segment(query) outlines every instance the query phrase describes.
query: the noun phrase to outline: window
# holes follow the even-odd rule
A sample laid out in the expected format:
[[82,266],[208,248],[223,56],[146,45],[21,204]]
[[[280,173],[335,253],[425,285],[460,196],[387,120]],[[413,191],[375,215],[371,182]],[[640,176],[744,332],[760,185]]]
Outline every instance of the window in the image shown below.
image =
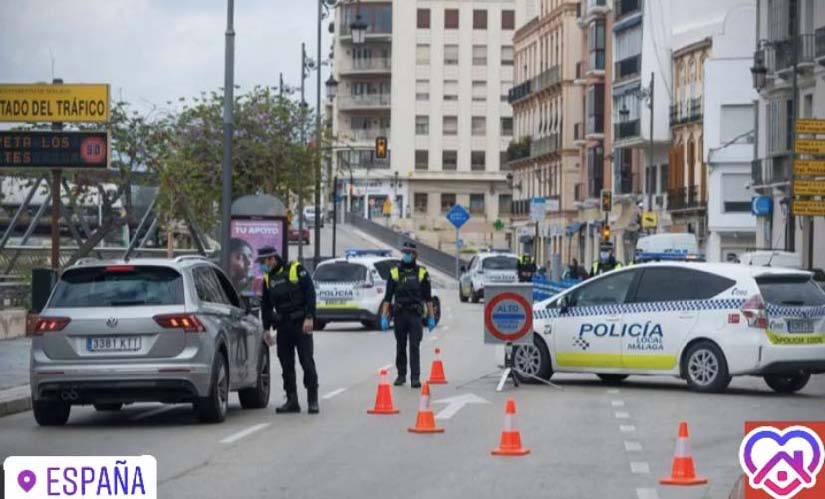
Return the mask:
[[419,65],[429,65],[430,61],[430,46],[427,44],[418,44],[416,48],[416,63]]
[[429,155],[427,150],[415,150],[415,170],[428,170],[428,165]]
[[485,211],[485,196],[482,192],[482,194],[470,194],[470,203],[469,210],[471,214],[476,215],[484,215]]
[[498,216],[507,216],[511,215],[512,209],[512,194],[500,194],[499,197]]
[[428,212],[428,193],[414,193],[414,209],[415,213],[424,214]]
[[472,119],[472,136],[486,136],[486,117],[473,116]]
[[616,46],[616,61],[620,61],[632,57],[637,56],[641,53],[642,45],[642,31],[641,26],[623,31],[615,36]]
[[363,265],[349,262],[335,262],[319,266],[313,276],[314,281],[319,282],[336,282],[343,283],[362,282],[367,280],[367,267]]
[[660,268],[645,269],[640,281],[634,301],[639,303],[648,302],[659,302],[709,299],[728,289],[735,284],[735,281],[709,273],[686,269],[664,267]]
[[720,119],[720,143],[726,143],[740,136],[753,129],[753,122],[754,118],[752,105],[749,104],[745,105],[722,105]]
[[487,10],[473,10],[473,29],[480,30],[487,30]]
[[514,55],[514,51],[513,46],[502,46],[501,53],[501,66],[513,66]]
[[131,271],[107,271],[105,267],[79,268],[67,270],[60,279],[48,306],[55,308],[81,308],[107,306],[116,307],[147,305],[184,305],[183,277],[173,269],[165,267],[140,266]]
[[415,123],[416,135],[429,135],[429,116],[423,115],[417,115],[415,119]]
[[595,84],[587,89],[586,108],[586,129],[588,134],[599,134],[604,133],[604,123],[605,93],[604,84]]
[[605,70],[605,20],[597,20],[589,26],[588,40],[589,60],[589,69],[598,70]]
[[416,80],[416,101],[429,101],[429,91],[430,85],[428,80],[418,79],[420,80]]
[[456,203],[456,195],[453,193],[441,193],[441,213],[447,213]]
[[605,277],[583,286],[576,292],[572,298],[572,305],[577,307],[594,306],[612,304],[621,304],[625,302],[632,282],[636,274],[636,271],[626,271],[606,277]]
[[481,268],[488,270],[517,270],[518,266],[518,259],[514,256],[492,256],[484,258],[481,262]]
[[459,13],[458,9],[445,9],[444,16],[444,29],[459,29]]
[[223,273],[222,271],[216,269],[212,269],[219,283],[224,294],[227,298],[230,304],[236,307],[241,308],[241,302],[235,289],[227,277]]
[[443,116],[443,129],[442,131],[444,135],[457,135],[458,121],[456,116]]
[[228,300],[225,296],[218,280],[211,268],[206,266],[201,266],[193,269],[193,275],[197,294],[200,301],[221,304],[228,304]]
[[482,102],[486,101],[486,96],[487,88],[486,81],[482,80],[477,80],[472,82],[472,100],[476,102]]
[[473,66],[487,66],[487,45],[473,45]]
[[586,197],[593,198],[598,198],[602,189],[604,188],[604,150],[602,146],[598,146],[587,149],[587,173],[588,183]]
[[515,10],[502,10],[502,17],[501,30],[515,30]]
[[444,101],[458,101],[458,80],[444,80]]
[[507,137],[511,137],[513,134],[513,117],[501,117],[501,135]]
[[459,48],[457,44],[448,44],[444,46],[444,65],[457,65],[459,60]]
[[760,291],[767,304],[801,306],[820,306],[825,305],[825,295],[819,287],[807,276],[776,275],[778,276],[760,277],[756,279]]
[[485,151],[471,151],[471,171],[484,171],[486,167],[486,155]]
[[746,187],[751,181],[751,176],[748,174],[723,174],[721,184],[722,192],[721,198],[723,201],[723,212],[734,213],[746,213],[751,211],[751,193]]
[[430,29],[430,9],[419,8],[417,11],[417,28],[422,29]]
[[453,171],[457,170],[457,151],[453,150],[444,150],[442,153],[442,170],[449,171]]
[[719,294],[735,285],[736,281],[724,277],[706,272],[698,271],[693,271],[696,288],[698,292],[697,299],[704,299],[711,298]]

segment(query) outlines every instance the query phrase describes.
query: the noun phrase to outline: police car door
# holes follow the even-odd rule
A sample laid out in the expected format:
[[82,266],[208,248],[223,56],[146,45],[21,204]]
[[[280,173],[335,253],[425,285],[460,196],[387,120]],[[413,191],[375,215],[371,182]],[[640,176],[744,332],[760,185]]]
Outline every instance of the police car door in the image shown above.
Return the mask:
[[623,313],[626,301],[631,291],[638,272],[632,268],[623,271],[595,278],[568,294],[559,305],[558,316],[554,325],[554,368],[561,371],[573,371],[588,372],[617,369],[621,368]]

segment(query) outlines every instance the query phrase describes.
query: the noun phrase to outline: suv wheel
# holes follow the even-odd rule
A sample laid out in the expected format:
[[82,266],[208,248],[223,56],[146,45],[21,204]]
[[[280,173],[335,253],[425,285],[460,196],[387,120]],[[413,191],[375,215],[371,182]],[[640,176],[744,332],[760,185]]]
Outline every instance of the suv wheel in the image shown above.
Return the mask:
[[459,296],[460,302],[466,302],[468,301],[468,297],[465,296],[462,289],[464,288],[462,286],[459,282],[459,289],[458,287],[459,292]]
[[229,378],[226,359],[222,353],[218,353],[213,361],[212,380],[209,396],[198,400],[196,404],[197,415],[200,422],[205,423],[219,423],[224,421],[228,408],[229,386]]
[[256,386],[239,390],[238,395],[242,409],[259,409],[267,407],[269,403],[271,382],[270,370],[270,356],[269,347],[265,344],[261,344],[257,370]]
[[[547,380],[551,378],[553,373],[551,364],[550,355],[544,342],[533,334],[533,345],[520,345],[514,346],[513,355],[513,361],[515,373],[519,380],[525,383],[533,383],[537,381],[532,376]],[[522,375],[521,373],[527,374],[528,376]]]
[[623,381],[628,378],[628,375],[616,374],[597,374],[598,377],[606,384],[612,385],[621,383]]
[[479,303],[481,298],[481,295],[475,291],[474,287],[471,285],[470,289],[470,293],[471,299],[473,303]]
[[33,404],[33,411],[36,422],[41,426],[60,426],[65,425],[68,420],[70,414],[71,408],[70,404],[59,401],[35,401]]
[[722,352],[714,343],[707,341],[702,341],[695,344],[689,349],[684,358],[684,374],[690,388],[696,391],[707,393],[717,393],[725,390],[731,381],[726,361]]
[[116,412],[122,409],[124,404],[120,403],[101,403],[97,404],[93,404],[96,411],[103,412]]
[[778,393],[783,393],[785,394],[794,393],[805,387],[810,379],[811,374],[795,373],[788,374],[765,375],[764,380],[769,387]]

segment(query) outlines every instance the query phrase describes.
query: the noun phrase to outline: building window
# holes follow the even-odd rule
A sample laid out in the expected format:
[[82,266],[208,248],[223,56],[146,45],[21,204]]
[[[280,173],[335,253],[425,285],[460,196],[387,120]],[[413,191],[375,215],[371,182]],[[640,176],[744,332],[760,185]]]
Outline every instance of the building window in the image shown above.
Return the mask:
[[415,118],[415,123],[416,135],[429,135],[429,116],[425,115],[417,115]]
[[442,153],[442,170],[449,171],[453,171],[457,170],[457,151],[453,150],[444,150]]
[[599,134],[604,133],[604,121],[605,93],[604,84],[596,84],[587,89],[586,108],[587,112],[586,117],[587,134]]
[[458,80],[444,80],[444,101],[458,101]]
[[749,131],[753,129],[753,107],[750,103],[745,105],[721,105],[720,128],[720,143],[726,143],[745,134]]
[[513,46],[502,46],[501,51],[501,66],[513,66],[514,56],[514,50]]
[[503,10],[502,13],[502,25],[501,23],[502,30],[515,30],[515,14],[514,10]]
[[473,10],[473,29],[478,30],[487,30],[487,10]]
[[416,48],[416,61],[417,65],[429,65],[430,61],[430,46],[427,44],[418,44]]
[[721,186],[722,187],[723,211],[727,213],[750,212],[751,208],[751,193],[746,186],[751,182],[751,178],[749,174],[723,174]]
[[429,155],[427,150],[415,150],[415,170],[428,170],[428,165]]
[[589,62],[589,69],[598,70],[605,70],[605,21],[600,19],[590,25],[588,36]]
[[500,194],[499,197],[498,216],[507,216],[511,215],[512,211],[512,194]]
[[449,44],[444,46],[444,65],[458,65],[459,59],[459,48],[457,44]]
[[487,88],[486,81],[482,80],[476,80],[472,82],[472,100],[476,102],[482,102],[486,101],[486,96]]
[[429,80],[420,79],[416,81],[416,101],[429,101],[429,90],[430,86],[429,84]]
[[430,29],[430,9],[419,8],[417,11],[417,28],[422,29]]
[[439,196],[441,196],[441,213],[447,213],[456,203],[456,195],[453,193],[443,193]]
[[458,127],[458,121],[457,116],[443,116],[443,135],[457,135]]
[[501,135],[507,137],[511,137],[513,134],[513,117],[501,117]]
[[486,136],[486,117],[473,116],[472,119],[472,136]]
[[428,210],[428,193],[414,193],[414,209],[415,213],[422,214],[427,214]]
[[471,171],[484,171],[486,168],[486,155],[485,151],[471,151]]
[[487,66],[487,45],[473,45],[473,66]]
[[470,203],[469,210],[471,214],[476,215],[485,215],[485,196],[482,192],[482,194],[470,194]]
[[444,16],[444,29],[459,29],[459,13],[458,9],[445,9]]

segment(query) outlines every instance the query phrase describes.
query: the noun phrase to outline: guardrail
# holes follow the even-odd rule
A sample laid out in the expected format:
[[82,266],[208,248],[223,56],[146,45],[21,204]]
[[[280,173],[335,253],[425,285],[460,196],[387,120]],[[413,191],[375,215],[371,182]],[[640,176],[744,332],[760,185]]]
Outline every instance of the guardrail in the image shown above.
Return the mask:
[[563,279],[559,281],[554,281],[550,280],[545,276],[537,273],[533,278],[533,303],[547,299],[581,282],[581,281],[573,279]]

